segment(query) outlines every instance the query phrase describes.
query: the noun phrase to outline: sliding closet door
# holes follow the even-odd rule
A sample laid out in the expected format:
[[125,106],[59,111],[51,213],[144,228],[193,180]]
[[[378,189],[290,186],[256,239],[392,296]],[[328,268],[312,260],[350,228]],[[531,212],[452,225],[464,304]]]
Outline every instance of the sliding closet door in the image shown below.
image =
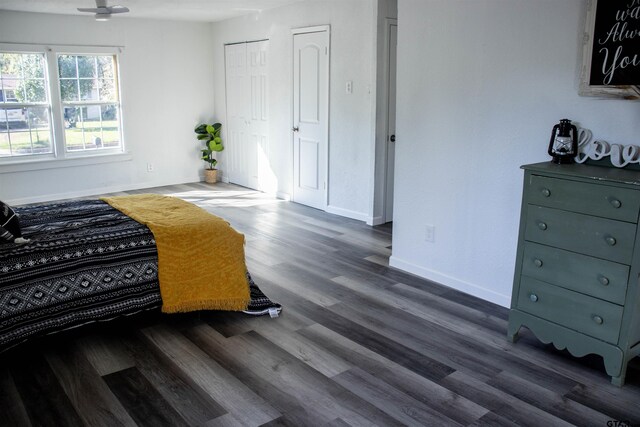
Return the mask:
[[267,41],[242,43],[225,46],[226,86],[227,114],[227,127],[225,149],[227,153],[227,174],[230,182],[254,189],[261,189],[261,165],[265,164],[268,151],[267,81]]
[[248,169],[242,159],[246,157],[248,110],[245,100],[247,96],[246,92],[247,82],[246,43],[225,46],[226,88],[227,120],[225,136],[226,172],[230,182],[246,186],[248,182]]
[[250,161],[255,162],[253,166],[251,180],[249,187],[265,191],[266,182],[270,174],[268,158],[269,149],[268,144],[267,88],[267,53],[268,41],[247,43],[247,54],[249,81],[249,96],[250,112],[248,128],[249,144],[251,150],[255,150],[256,156],[251,156]]

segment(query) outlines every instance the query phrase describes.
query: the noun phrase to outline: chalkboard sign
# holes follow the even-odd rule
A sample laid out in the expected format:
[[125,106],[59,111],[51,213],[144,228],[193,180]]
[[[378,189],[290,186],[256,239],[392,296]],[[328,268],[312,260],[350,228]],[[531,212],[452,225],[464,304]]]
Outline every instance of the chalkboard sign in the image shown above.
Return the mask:
[[581,89],[581,95],[614,96],[632,99],[640,99],[640,0],[591,0],[588,6],[585,33],[584,62]]

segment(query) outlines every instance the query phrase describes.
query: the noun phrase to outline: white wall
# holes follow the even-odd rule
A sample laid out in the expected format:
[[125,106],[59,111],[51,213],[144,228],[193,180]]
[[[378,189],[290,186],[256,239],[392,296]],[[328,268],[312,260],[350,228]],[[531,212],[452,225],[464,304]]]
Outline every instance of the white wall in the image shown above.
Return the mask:
[[[198,146],[193,129],[198,122],[213,120],[213,83],[210,77],[213,64],[210,36],[210,24],[128,19],[116,17],[108,22],[95,22],[91,16],[82,17],[0,11],[0,42],[14,42],[43,44],[116,45],[125,47],[120,62],[124,141],[132,157],[130,161],[57,169],[39,170],[5,174],[0,165],[0,199],[21,202],[85,195],[118,190],[197,181],[204,164],[199,158]],[[146,166],[148,162],[153,163],[155,171],[148,173]]]
[[[560,118],[569,118],[592,130],[595,137],[616,143],[640,145],[640,103],[620,100],[600,100],[577,96],[586,0],[459,0],[399,0],[398,95],[394,224],[392,265],[506,306],[509,302],[513,277],[523,176],[519,165],[549,160],[546,151],[552,127]],[[435,225],[435,243],[425,243],[425,224]]]
[[[320,2],[312,0],[212,24],[212,51],[216,59],[212,75],[215,87],[215,110],[217,119],[225,124],[224,43],[269,39],[269,127],[269,157],[271,168],[277,179],[277,188],[272,189],[283,196],[291,194],[293,161],[292,144],[292,28],[329,24],[331,29],[330,84],[330,129],[329,211],[366,221],[371,215],[371,199],[373,191],[373,176],[375,117],[375,66],[376,8],[374,0],[332,0]],[[353,94],[345,94],[345,83],[353,80]],[[226,152],[221,152],[219,168],[224,172]]]

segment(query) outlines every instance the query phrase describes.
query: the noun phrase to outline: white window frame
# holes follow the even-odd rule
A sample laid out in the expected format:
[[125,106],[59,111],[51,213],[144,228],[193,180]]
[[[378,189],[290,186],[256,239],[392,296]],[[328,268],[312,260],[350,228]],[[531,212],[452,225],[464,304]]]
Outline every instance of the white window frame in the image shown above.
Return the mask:
[[[0,174],[22,171],[45,169],[106,163],[132,160],[131,154],[125,150],[124,123],[121,70],[124,48],[120,46],[88,46],[66,45],[47,45],[0,43],[0,51],[20,53],[44,53],[46,68],[47,92],[50,109],[50,122],[52,138],[53,153],[40,155],[30,155],[15,157],[0,158]],[[120,137],[120,146],[112,149],[89,150],[67,151],[65,142],[64,109],[60,94],[60,82],[58,70],[58,55],[116,55],[116,63],[115,77],[117,84],[118,97],[117,101],[119,112],[118,116]],[[91,105],[101,105],[100,101],[87,101]]]

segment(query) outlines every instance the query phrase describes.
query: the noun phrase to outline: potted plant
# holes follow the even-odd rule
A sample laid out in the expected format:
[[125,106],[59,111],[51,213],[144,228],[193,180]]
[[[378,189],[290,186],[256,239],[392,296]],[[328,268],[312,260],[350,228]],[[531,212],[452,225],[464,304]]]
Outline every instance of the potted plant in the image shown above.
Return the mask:
[[222,124],[218,123],[214,123],[213,125],[205,124],[198,125],[194,130],[197,135],[197,139],[205,143],[205,148],[201,150],[201,158],[208,164],[208,168],[205,168],[205,182],[209,183],[213,183],[217,182],[217,170],[215,167],[217,163],[217,160],[214,153],[225,150],[220,136]]

